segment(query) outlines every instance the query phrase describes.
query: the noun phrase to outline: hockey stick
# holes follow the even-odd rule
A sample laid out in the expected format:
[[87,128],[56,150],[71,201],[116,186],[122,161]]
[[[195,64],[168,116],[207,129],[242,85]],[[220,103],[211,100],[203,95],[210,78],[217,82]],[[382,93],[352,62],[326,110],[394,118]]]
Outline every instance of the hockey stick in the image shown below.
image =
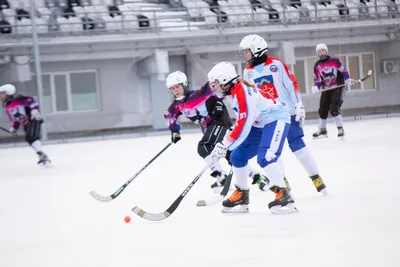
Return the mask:
[[207,200],[199,200],[196,205],[197,206],[210,206],[215,204],[221,201],[225,198],[229,191],[232,179],[233,173],[233,168],[231,168],[230,172],[226,180],[223,188],[219,195],[215,196],[215,195],[211,198]]
[[[370,78],[372,74],[372,70],[369,70],[366,76],[360,79],[355,80],[353,79],[349,79],[354,83],[359,83],[363,82],[369,78]],[[342,85],[338,85],[330,88],[322,89],[319,91],[322,92],[328,91],[340,88],[345,86],[347,84],[340,84]]]
[[204,173],[209,167],[209,165],[206,165],[196,177],[186,188],[171,205],[168,209],[163,212],[159,213],[149,213],[145,211],[137,206],[132,209],[133,212],[139,216],[147,220],[154,221],[160,221],[165,219],[169,217],[178,207],[183,199]]
[[99,201],[106,202],[110,201],[114,199],[119,196],[134,179],[144,170],[158,157],[173,143],[170,143],[167,145],[156,155],[148,162],[133,176],[115,192],[112,194],[108,196],[103,196],[98,194],[93,190],[88,193],[94,198]]
[[11,132],[7,129],[0,126],[0,130],[4,130],[3,131],[8,133],[11,134]]

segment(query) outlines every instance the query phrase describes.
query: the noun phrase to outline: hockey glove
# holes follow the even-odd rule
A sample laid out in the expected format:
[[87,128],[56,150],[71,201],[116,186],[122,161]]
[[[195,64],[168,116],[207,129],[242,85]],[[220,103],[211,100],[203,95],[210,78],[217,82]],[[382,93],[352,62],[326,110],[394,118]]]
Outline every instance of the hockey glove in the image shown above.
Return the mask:
[[176,143],[181,140],[181,137],[179,132],[171,132],[171,142],[175,144]]
[[31,120],[33,120],[42,121],[43,119],[41,113],[37,110],[39,109],[32,109],[31,112]]
[[304,122],[306,116],[304,107],[302,103],[298,103],[295,105],[295,109],[296,115],[295,120],[299,122],[301,128],[303,126]]
[[356,83],[351,79],[347,79],[345,82],[345,90],[347,91],[351,89],[351,87]]
[[318,87],[314,85],[314,87],[313,85],[311,89],[312,93],[316,94],[319,94],[320,92],[319,88]]
[[13,127],[12,126],[9,130],[9,131],[12,136],[16,136],[17,131],[18,130]]
[[221,143],[217,143],[214,148],[212,152],[211,153],[212,162],[214,163],[219,161],[220,159],[225,157],[227,152],[227,148]]

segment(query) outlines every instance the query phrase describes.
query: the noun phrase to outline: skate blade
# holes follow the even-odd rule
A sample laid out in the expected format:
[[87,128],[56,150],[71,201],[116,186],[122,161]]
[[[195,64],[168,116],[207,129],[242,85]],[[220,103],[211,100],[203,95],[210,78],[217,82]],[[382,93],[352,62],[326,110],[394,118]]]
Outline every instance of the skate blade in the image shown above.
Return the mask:
[[324,139],[328,138],[328,135],[321,135],[323,136],[313,137],[313,139]]
[[222,209],[222,213],[248,213],[249,211],[248,205],[238,205],[238,206],[230,208],[231,207],[223,207]]
[[324,190],[323,188],[320,192],[319,190],[319,193],[325,196],[328,196],[328,193],[325,187]]
[[270,208],[272,214],[277,215],[288,214],[295,213],[299,212],[299,211],[295,205],[293,204],[295,203],[290,203],[285,206],[279,206],[281,205],[275,206]]
[[42,168],[46,169],[53,168],[53,166],[50,162],[47,162],[43,163],[39,163],[39,166]]

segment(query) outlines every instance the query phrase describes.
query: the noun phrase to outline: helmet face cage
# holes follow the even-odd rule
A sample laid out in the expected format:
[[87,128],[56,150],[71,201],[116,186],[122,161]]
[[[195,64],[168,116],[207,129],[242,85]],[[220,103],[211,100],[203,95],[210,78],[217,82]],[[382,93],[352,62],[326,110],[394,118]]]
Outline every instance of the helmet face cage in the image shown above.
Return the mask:
[[[233,83],[235,79],[239,77],[233,64],[229,62],[221,62],[214,66],[208,74],[208,78],[210,86],[211,87],[213,92],[218,96],[224,96],[229,92],[232,87],[231,86],[227,88],[226,87],[227,84]],[[222,92],[220,92],[215,89],[220,88]]]

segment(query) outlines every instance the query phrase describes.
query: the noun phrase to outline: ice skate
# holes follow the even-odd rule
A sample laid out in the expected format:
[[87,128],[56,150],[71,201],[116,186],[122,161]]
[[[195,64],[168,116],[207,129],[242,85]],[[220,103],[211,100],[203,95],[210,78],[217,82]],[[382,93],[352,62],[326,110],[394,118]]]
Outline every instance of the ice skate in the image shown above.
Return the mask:
[[345,135],[343,127],[340,126],[336,128],[338,128],[338,135],[337,135],[340,140],[345,140]]
[[252,184],[257,184],[258,188],[262,191],[265,191],[269,183],[269,181],[267,177],[261,174],[258,173],[254,175],[253,178]]
[[271,211],[272,214],[286,214],[298,212],[298,210],[295,205],[294,201],[286,188],[279,188],[275,186],[271,188],[271,191],[275,192],[276,196],[274,201],[270,202],[268,206]]
[[38,156],[39,154],[39,159],[38,164],[39,166],[47,168],[52,167],[51,162],[47,155],[45,153],[41,152],[37,152]]
[[214,193],[220,193],[224,185],[227,178],[227,176],[226,174],[222,172],[222,173],[218,171],[214,171],[211,175],[212,177],[216,178],[216,182],[215,182],[211,185],[211,189],[212,189]]
[[327,138],[328,136],[326,128],[320,128],[319,130],[314,133],[313,134],[313,138],[316,139]]
[[312,180],[318,192],[326,196],[328,193],[326,189],[326,186],[323,181],[321,177],[318,174],[310,177]]
[[243,190],[239,189],[236,185],[236,189],[235,190],[229,198],[223,201],[222,206],[223,204],[222,213],[245,213],[249,212],[248,203],[249,205],[249,189]]
[[289,193],[290,191],[291,193],[291,187],[287,179],[286,178],[285,176],[284,179],[285,185]]

